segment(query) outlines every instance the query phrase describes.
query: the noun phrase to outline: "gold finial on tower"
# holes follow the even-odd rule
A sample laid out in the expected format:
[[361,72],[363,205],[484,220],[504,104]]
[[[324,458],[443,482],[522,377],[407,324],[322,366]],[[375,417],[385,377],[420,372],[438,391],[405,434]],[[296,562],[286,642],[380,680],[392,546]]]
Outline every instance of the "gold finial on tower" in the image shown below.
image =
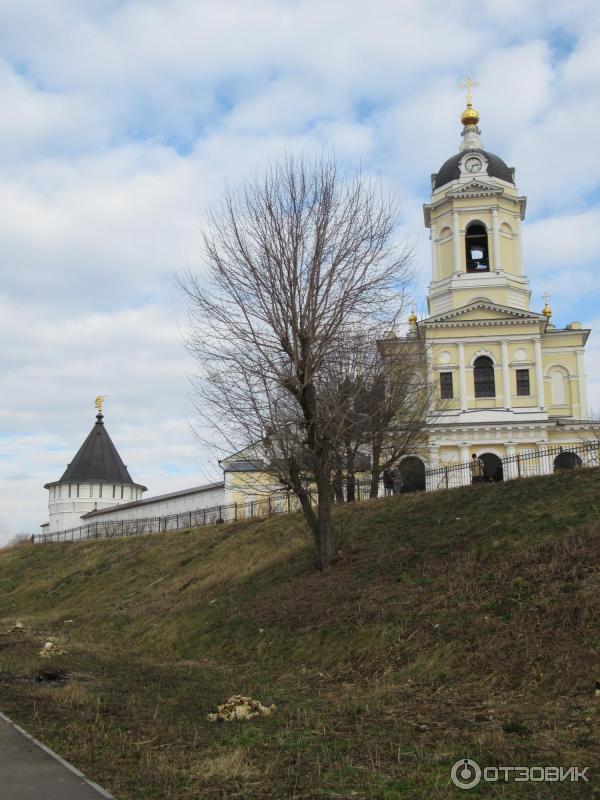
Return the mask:
[[106,398],[106,396],[97,396],[95,400],[95,406],[98,411],[99,414],[102,414],[103,404]]
[[461,121],[463,125],[477,125],[480,118],[478,113],[472,106],[472,98],[471,89],[479,86],[479,82],[467,76],[464,81],[459,84],[459,88],[466,90],[466,102],[467,106],[461,116]]
[[408,318],[408,322],[411,326],[417,323],[417,317],[415,313],[414,307],[414,303],[412,304],[411,305],[411,312]]
[[548,303],[548,301],[550,296],[547,291],[543,295],[545,302],[544,309],[543,307],[542,314],[544,315],[549,319],[551,318],[552,312],[551,308]]

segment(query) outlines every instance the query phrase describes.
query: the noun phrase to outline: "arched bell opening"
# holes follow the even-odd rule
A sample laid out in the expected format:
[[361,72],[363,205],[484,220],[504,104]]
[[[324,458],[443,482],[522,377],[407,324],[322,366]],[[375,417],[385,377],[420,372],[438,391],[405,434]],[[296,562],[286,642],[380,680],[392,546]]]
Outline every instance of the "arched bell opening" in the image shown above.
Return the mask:
[[467,226],[465,236],[466,258],[466,266],[467,272],[481,272],[490,270],[489,252],[487,231],[484,225],[479,222],[472,222]]

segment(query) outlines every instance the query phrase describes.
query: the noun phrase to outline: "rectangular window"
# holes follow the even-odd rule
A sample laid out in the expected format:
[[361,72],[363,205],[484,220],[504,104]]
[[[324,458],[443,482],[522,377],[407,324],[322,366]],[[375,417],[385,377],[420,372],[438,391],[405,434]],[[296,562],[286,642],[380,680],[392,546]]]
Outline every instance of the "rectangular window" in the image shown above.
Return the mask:
[[113,485],[112,496],[114,499],[116,496],[116,487],[117,486]]
[[121,499],[123,499],[124,495],[124,488],[125,487],[121,486],[121,490],[120,495],[121,493]]
[[76,493],[76,495],[79,499],[80,495],[80,484],[77,484]]
[[516,372],[517,396],[530,396],[530,388],[529,369],[517,369]]
[[72,488],[71,484],[69,484],[68,491],[68,496],[70,499],[72,492]]
[[101,483],[99,486],[99,497],[103,497],[102,496],[103,491],[102,493],[103,488]]
[[441,399],[453,399],[453,379],[452,372],[440,372],[440,389]]

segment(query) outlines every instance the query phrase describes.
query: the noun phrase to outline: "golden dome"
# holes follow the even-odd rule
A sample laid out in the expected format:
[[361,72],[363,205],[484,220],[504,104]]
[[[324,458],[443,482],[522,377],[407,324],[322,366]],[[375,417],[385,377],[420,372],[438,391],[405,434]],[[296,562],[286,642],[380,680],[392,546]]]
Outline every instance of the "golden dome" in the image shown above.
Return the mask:
[[469,101],[467,107],[463,112],[461,116],[461,121],[463,125],[477,125],[480,118],[478,112],[474,109]]
[[409,314],[408,320],[409,324],[413,325],[417,323],[417,317],[414,311],[415,310],[412,310],[410,316]]
[[550,307],[547,302],[546,302],[542,311],[542,314],[546,316],[549,320],[552,314],[552,311]]

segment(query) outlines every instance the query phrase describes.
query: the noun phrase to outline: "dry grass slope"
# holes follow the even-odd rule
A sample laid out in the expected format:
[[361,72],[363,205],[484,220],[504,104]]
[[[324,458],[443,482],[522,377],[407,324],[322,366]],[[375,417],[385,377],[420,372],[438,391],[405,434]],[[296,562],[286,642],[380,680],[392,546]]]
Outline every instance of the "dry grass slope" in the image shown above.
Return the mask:
[[[590,766],[592,784],[480,784],[477,797],[599,797],[600,699],[594,696],[595,681],[600,680],[600,473],[591,470],[480,488],[387,499],[342,509],[338,514],[339,550],[337,564],[323,575],[313,570],[311,549],[301,519],[290,516],[259,523],[166,535],[64,545],[20,546],[0,551],[0,707],[122,800],[191,800],[195,798],[352,798],[356,800],[465,797],[449,783],[449,767],[458,757],[471,756],[483,764],[545,764]],[[244,723],[210,724],[205,715],[235,692],[278,705],[276,715]],[[58,636],[66,654],[41,662],[37,653],[48,636]],[[66,669],[66,683],[35,682],[39,667]],[[26,631],[10,630],[18,619]]]

